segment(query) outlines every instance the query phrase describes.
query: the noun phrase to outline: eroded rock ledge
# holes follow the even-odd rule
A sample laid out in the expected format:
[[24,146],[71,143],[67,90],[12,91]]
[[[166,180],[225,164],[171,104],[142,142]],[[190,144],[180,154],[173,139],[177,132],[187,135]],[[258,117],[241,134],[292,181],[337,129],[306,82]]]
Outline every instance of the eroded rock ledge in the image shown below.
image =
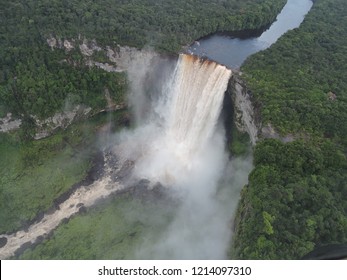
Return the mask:
[[[75,49],[79,50],[85,58],[85,64],[90,67],[95,66],[104,70],[108,72],[120,72],[127,71],[130,66],[131,66],[131,62],[141,57],[150,56],[155,56],[159,54],[150,49],[139,49],[127,46],[122,46],[117,44],[115,47],[107,46],[102,46],[98,45],[95,39],[89,40],[80,36],[77,38],[67,39],[55,38],[54,36],[50,36],[46,41],[53,51],[55,48],[64,49],[67,53]],[[97,52],[103,52],[107,58],[107,62],[102,62],[94,60],[93,55]]]
[[[108,72],[126,72],[132,65],[132,61],[136,61],[148,57],[158,56],[158,54],[151,50],[140,50],[126,46],[122,46],[118,45],[113,48],[109,46],[103,47],[98,45],[95,40],[82,39],[81,37],[74,39],[63,39],[50,36],[46,41],[53,51],[55,48],[64,49],[67,53],[77,48],[84,57],[85,65],[91,67],[97,67]],[[61,128],[66,128],[75,121],[87,118],[92,114],[94,114],[92,108],[80,104],[68,109],[64,109],[50,117],[46,119],[42,120],[35,116],[31,116],[35,122],[37,129],[34,138],[36,140],[44,138],[53,134],[56,129]],[[9,112],[5,117],[0,119],[0,132],[9,132],[20,128],[22,121],[20,117],[15,117]],[[108,106],[100,111],[112,111],[124,109],[126,105],[125,103],[119,104],[114,103],[106,89],[104,93]],[[108,62],[99,62],[94,60],[93,55],[97,52],[103,52],[107,58]]]
[[253,99],[251,91],[247,88],[244,82],[241,78],[241,73],[233,69],[233,74],[229,82],[228,91],[231,97],[234,108],[234,122],[237,129],[241,132],[247,132],[250,138],[252,145],[255,145],[259,138],[259,134],[261,126],[260,118],[253,104]]
[[250,138],[252,145],[255,145],[258,140],[263,139],[270,138],[277,139],[285,143],[294,141],[296,138],[293,134],[283,135],[277,132],[273,126],[269,123],[264,124],[261,119],[260,109],[256,107],[253,96],[251,90],[247,87],[246,83],[242,79],[242,72],[233,69],[233,74],[229,82],[228,90],[228,94],[230,95],[233,102],[234,110],[234,121],[237,129],[241,132],[247,132]]

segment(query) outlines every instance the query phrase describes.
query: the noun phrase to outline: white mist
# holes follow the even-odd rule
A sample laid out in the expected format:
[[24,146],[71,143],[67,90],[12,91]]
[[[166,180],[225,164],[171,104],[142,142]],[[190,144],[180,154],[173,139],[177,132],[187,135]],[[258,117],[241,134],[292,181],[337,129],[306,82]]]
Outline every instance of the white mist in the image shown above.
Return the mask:
[[[237,182],[235,197],[231,189],[225,183],[224,195],[218,195],[218,188],[226,177],[230,178],[232,170],[225,148],[225,136],[224,127],[218,121],[225,93],[232,71],[214,62],[202,60],[194,56],[186,55],[180,55],[176,67],[162,85],[160,94],[153,98],[148,98],[149,102],[145,102],[143,97],[138,100],[142,104],[150,104],[148,109],[150,112],[145,120],[141,119],[140,125],[135,130],[121,133],[118,137],[118,143],[115,147],[116,154],[134,162],[134,169],[133,176],[136,180],[147,179],[153,184],[160,183],[182,198],[174,217],[169,225],[154,242],[144,243],[138,250],[136,257],[144,259],[150,258],[159,259],[225,259],[231,235],[231,219],[237,203],[239,191],[243,185],[247,183],[247,175],[250,169],[250,164],[246,166],[247,172],[240,172],[242,178],[232,179]],[[140,75],[132,74],[137,88]],[[132,102],[137,102],[133,97]],[[140,106],[134,106],[137,110]]]

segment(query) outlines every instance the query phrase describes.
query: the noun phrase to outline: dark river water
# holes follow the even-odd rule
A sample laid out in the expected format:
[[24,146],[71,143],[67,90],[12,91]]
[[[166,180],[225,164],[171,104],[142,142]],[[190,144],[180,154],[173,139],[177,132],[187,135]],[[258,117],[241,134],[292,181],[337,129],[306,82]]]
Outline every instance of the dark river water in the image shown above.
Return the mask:
[[312,0],[288,0],[281,12],[277,17],[275,22],[265,31],[259,37],[240,38],[217,34],[206,37],[199,40],[189,47],[188,52],[199,56],[204,56],[228,67],[234,69],[239,68],[246,59],[251,55],[267,48],[277,41],[284,33],[300,26],[306,14],[308,13],[312,6]]

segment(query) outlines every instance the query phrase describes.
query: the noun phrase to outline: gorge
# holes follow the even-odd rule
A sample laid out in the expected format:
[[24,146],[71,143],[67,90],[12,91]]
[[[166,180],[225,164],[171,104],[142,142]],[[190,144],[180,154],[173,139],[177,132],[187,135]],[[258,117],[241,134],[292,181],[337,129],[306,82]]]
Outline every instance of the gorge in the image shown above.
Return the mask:
[[[151,96],[147,102],[150,113],[147,120],[142,118],[140,127],[132,131],[126,131],[110,138],[117,144],[110,148],[117,157],[117,163],[119,167],[100,180],[82,188],[89,192],[77,191],[57,208],[53,214],[48,214],[37,224],[32,225],[25,231],[17,232],[11,235],[1,235],[0,238],[6,238],[7,244],[0,248],[0,258],[9,258],[22,246],[28,242],[35,243],[57,226],[61,220],[78,213],[82,202],[87,208],[99,199],[122,189],[124,185],[148,179],[148,188],[154,188],[158,182],[165,187],[172,185],[183,190],[185,198],[180,200],[180,207],[176,210],[175,215],[153,247],[142,246],[134,255],[138,258],[212,258],[217,259],[226,258],[228,244],[230,240],[230,218],[234,213],[239,192],[247,181],[247,177],[252,167],[249,157],[246,162],[229,161],[224,151],[224,130],[219,115],[222,106],[223,96],[232,73],[229,69],[209,60],[202,60],[194,56],[180,55],[175,69],[163,84],[162,96]],[[232,77],[230,85],[234,87],[231,91],[236,93],[234,98],[235,114],[239,113],[239,129],[248,132],[253,145],[257,140],[258,130],[250,97],[241,82]],[[128,164],[132,175],[126,180],[117,182],[121,169]],[[230,201],[226,195],[222,200],[219,196],[222,192],[234,195],[234,205],[229,205]],[[237,171],[243,169],[238,178],[225,176],[230,170]],[[231,186],[234,180],[234,190],[220,188],[220,183]],[[201,54],[212,60],[217,60],[205,50]],[[218,62],[235,67],[242,65],[227,64],[223,61]],[[106,161],[106,170],[113,169]],[[207,246],[211,241],[215,244],[214,248]],[[201,48],[205,44],[200,42]]]
[[[161,184],[175,194],[180,188],[184,195],[174,223],[178,223],[175,228],[183,229],[181,224],[196,224],[193,228],[201,232],[207,223],[206,216],[213,215],[217,205],[214,195],[227,161],[224,152],[224,131],[221,127],[217,130],[217,123],[228,82],[232,71],[214,62],[202,60],[197,57],[181,54],[176,67],[163,85],[163,90],[157,101],[152,101],[150,112],[153,112],[143,124],[133,131],[125,131],[116,136],[116,145],[109,143],[112,153],[117,159],[117,168],[105,160],[106,165],[103,177],[90,185],[83,186],[74,192],[51,213],[45,214],[40,221],[32,225],[26,230],[9,235],[0,235],[1,240],[6,238],[7,242],[1,249],[1,259],[11,257],[18,249],[30,243],[35,243],[43,238],[57,226],[61,220],[69,218],[79,212],[81,207],[90,207],[97,201],[143,180],[148,180],[151,185]],[[228,236],[227,220],[229,215],[214,220],[216,231],[214,237],[201,235],[202,240],[196,243],[197,248],[192,249],[192,244],[182,247],[182,242],[185,238],[176,240],[173,244],[169,234],[153,257],[168,257],[179,258],[183,251],[176,248],[187,248],[185,257],[194,258],[201,256],[205,258],[225,258],[225,252],[221,255],[222,248],[227,248]],[[202,250],[201,243],[205,243],[213,238],[215,244],[221,243],[214,252]],[[123,182],[119,180],[124,169],[130,163],[130,171]],[[192,218],[189,214],[192,208],[205,208],[203,212],[197,211]],[[185,233],[196,238],[196,232],[190,230]]]

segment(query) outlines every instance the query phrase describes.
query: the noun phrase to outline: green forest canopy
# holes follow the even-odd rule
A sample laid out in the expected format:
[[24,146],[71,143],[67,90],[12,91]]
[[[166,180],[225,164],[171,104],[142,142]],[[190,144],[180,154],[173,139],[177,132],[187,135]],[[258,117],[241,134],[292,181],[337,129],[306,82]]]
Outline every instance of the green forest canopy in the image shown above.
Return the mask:
[[232,251],[232,257],[247,259],[299,259],[318,245],[347,243],[347,162],[346,158],[347,146],[347,82],[345,78],[347,74],[347,7],[344,0],[317,0],[300,28],[287,33],[272,47],[249,58],[242,68],[246,80],[254,95],[255,102],[260,110],[261,118],[264,124],[269,123],[283,135],[290,133],[297,139],[291,143],[283,143],[278,140],[270,139],[259,142],[256,147],[254,157],[255,168],[250,176],[248,185],[243,191],[237,219],[237,228]]
[[[34,115],[40,118],[46,118],[62,108],[66,99],[72,103],[82,103],[97,108],[105,107],[104,89],[108,88],[114,98],[121,99],[125,90],[124,75],[115,73],[106,73],[101,70],[87,67],[79,51],[75,50],[67,54],[62,50],[51,51],[47,44],[46,40],[52,36],[63,39],[83,38],[96,39],[99,44],[104,46],[128,45],[140,48],[146,45],[151,45],[157,50],[168,52],[175,52],[185,45],[200,37],[216,31],[233,30],[248,28],[258,28],[271,22],[285,3],[285,0],[246,0],[242,1],[232,0],[192,0],[188,1],[184,0],[128,0],[84,1],[20,0],[10,1],[0,0],[0,117],[9,111],[22,117],[29,128],[32,121],[30,116]],[[77,67],[70,67],[72,63]]]
[[[346,129],[346,72],[347,8],[343,0],[316,0],[313,8],[300,28],[289,32],[269,49],[251,57],[243,67],[245,78],[253,93],[264,124],[270,123],[282,134],[292,133],[298,140],[286,144],[276,140],[265,140],[258,143],[255,149],[255,168],[250,177],[248,186],[243,190],[233,247],[233,258],[300,258],[316,246],[329,243],[347,242],[347,207],[345,198],[347,194]],[[61,108],[67,98],[77,103],[81,102],[94,107],[102,107],[106,104],[102,94],[106,86],[116,99],[126,91],[124,75],[86,67],[80,53],[74,51],[67,54],[62,50],[51,51],[45,41],[50,35],[63,38],[74,38],[79,35],[91,39],[95,39],[102,44],[119,44],[140,47],[149,44],[162,51],[176,51],[182,46],[200,37],[216,31],[256,28],[268,23],[273,19],[284,4],[285,0],[213,1],[105,1],[98,3],[91,1],[6,1],[0,0],[0,115],[9,110],[16,114],[29,118],[32,113],[43,119]],[[6,230],[19,227],[14,217],[6,226]],[[75,61],[75,67],[60,62],[65,59]],[[42,142],[38,142],[35,147],[24,151],[41,150]],[[81,158],[80,168],[89,165]],[[5,142],[1,140],[4,150],[8,150]],[[59,144],[65,142],[57,136]],[[36,208],[29,215],[35,216]],[[7,164],[3,162],[5,174]]]

